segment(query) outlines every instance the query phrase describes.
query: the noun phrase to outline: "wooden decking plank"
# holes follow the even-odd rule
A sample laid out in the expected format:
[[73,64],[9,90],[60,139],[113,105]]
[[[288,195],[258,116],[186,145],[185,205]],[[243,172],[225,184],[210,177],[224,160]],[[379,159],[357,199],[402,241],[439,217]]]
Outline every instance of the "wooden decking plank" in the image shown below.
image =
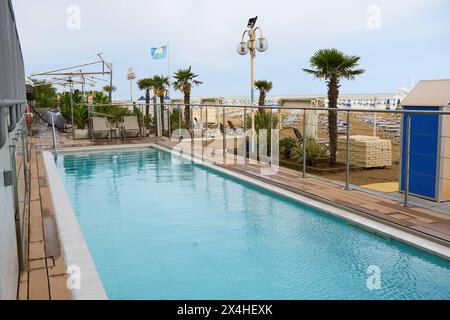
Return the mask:
[[71,300],[72,296],[71,292],[67,289],[67,276],[65,275],[59,275],[55,276],[49,276],[51,300]]
[[46,266],[45,259],[35,261],[29,261],[29,297],[28,295],[29,300],[48,300],[50,299],[48,278]]

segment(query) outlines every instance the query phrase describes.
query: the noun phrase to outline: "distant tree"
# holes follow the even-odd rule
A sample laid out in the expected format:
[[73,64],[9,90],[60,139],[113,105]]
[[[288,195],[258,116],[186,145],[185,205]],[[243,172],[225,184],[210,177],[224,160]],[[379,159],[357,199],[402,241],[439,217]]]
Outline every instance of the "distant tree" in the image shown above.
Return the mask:
[[202,84],[202,82],[197,80],[198,75],[192,72],[191,66],[186,69],[179,69],[174,75],[175,80],[173,83],[174,89],[183,93],[184,95],[184,100],[185,108],[184,112],[185,122],[188,128],[191,128],[191,106],[190,108],[192,87],[194,86],[198,86]]
[[146,111],[146,116],[149,117],[150,115],[150,98],[151,100],[150,93],[151,91],[154,86],[153,78],[146,78],[139,80],[137,83],[140,90],[145,90]]
[[109,102],[112,103],[112,93],[116,91],[116,87],[108,85],[103,87],[103,92],[104,90],[107,94],[108,92],[109,98]]
[[271,81],[263,80],[257,80],[259,81],[255,81],[255,85],[256,89],[260,92],[259,101],[259,105],[260,107],[264,107],[265,106],[265,102],[267,95],[273,88],[273,84]]
[[330,165],[336,165],[337,148],[337,110],[337,103],[339,95],[340,83],[341,79],[354,80],[359,75],[363,74],[366,71],[362,69],[358,69],[360,57],[347,55],[336,49],[323,49],[317,51],[310,60],[311,67],[303,69],[306,73],[314,75],[316,78],[325,79],[328,86],[328,91],[329,109],[330,107],[329,116],[330,154]]
[[156,96],[159,97],[161,106],[160,109],[160,116],[161,122],[163,125],[164,121],[164,99],[167,94],[170,87],[170,82],[169,78],[163,75],[157,75],[152,78],[153,80],[153,88]]
[[53,108],[56,106],[57,100],[57,96],[56,89],[50,84],[46,84],[48,85],[39,85],[35,87],[31,98],[36,101],[36,104],[38,108]]

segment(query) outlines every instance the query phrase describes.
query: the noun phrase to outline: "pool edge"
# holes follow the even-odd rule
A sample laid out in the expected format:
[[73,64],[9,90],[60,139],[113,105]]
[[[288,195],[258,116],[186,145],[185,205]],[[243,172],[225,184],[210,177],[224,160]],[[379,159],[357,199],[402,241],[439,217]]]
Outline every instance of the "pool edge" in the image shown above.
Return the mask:
[[58,237],[61,242],[62,252],[64,256],[66,267],[74,266],[79,267],[81,271],[80,278],[80,289],[71,289],[72,297],[75,300],[108,300],[104,287],[96,268],[80,227],[64,185],[61,179],[54,160],[52,152],[44,151],[42,155],[52,202],[56,219],[58,230]]

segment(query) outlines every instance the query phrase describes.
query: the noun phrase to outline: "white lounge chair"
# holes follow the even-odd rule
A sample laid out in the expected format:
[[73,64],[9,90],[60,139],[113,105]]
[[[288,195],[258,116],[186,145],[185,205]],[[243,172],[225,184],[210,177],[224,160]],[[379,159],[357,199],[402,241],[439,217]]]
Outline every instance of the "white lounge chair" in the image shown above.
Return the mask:
[[91,120],[91,127],[92,137],[94,141],[99,135],[101,140],[102,139],[110,138],[111,132],[111,128],[110,123],[107,118],[96,117],[92,117]]
[[122,126],[123,124],[123,138],[136,138],[140,136],[141,136],[141,128],[139,124],[138,118],[135,116],[125,116],[124,118],[123,116],[123,121]]

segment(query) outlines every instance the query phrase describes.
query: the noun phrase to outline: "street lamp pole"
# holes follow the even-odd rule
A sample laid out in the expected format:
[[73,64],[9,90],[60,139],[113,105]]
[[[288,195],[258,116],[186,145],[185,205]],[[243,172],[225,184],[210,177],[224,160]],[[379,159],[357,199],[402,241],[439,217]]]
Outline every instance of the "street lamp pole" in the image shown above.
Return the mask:
[[130,89],[131,103],[133,106],[133,80],[136,79],[136,75],[134,71],[133,72],[133,68],[129,68],[128,71],[127,79],[130,81]]
[[[268,43],[264,36],[261,28],[256,26],[256,24],[258,17],[256,17],[249,20],[248,27],[244,32],[242,36],[242,39],[238,46],[237,51],[239,55],[246,55],[250,52],[251,66],[251,101],[252,105],[255,104],[255,81],[254,76],[256,51],[265,52],[268,48]],[[256,34],[258,30],[260,34],[260,38],[256,39]],[[247,34],[249,39],[246,43],[245,38]]]
[[252,106],[255,102],[255,78],[254,74],[255,70],[255,59],[256,55],[255,46],[255,33],[254,29],[249,33],[250,37],[249,45],[251,64],[251,100]]

